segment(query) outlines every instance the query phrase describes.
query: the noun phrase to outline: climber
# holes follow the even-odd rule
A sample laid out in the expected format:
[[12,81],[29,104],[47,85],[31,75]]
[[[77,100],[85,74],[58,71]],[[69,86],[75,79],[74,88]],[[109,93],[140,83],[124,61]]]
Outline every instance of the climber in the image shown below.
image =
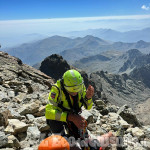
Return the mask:
[[[92,97],[94,94],[94,90],[93,86],[89,85],[87,89],[88,90],[86,90],[83,79],[81,75],[78,71],[74,70],[69,70],[64,73],[62,79],[58,80],[52,87],[49,94],[48,101],[49,102],[46,106],[46,110],[45,114],[47,122],[47,123],[50,127],[51,133],[55,134],[59,134],[62,136],[66,136],[64,129],[64,126],[68,128],[69,130],[69,135],[75,137],[75,139],[80,138],[80,135],[78,131],[81,130],[85,129],[86,125],[86,120],[80,114],[82,105],[83,106],[88,110],[91,109],[93,104]],[[83,138],[87,138],[89,137],[87,132],[86,137]],[[108,137],[112,136],[113,135],[109,134]],[[99,142],[101,140],[102,142],[101,138],[99,138]]]
[[45,115],[47,120],[47,122],[50,126],[52,133],[60,133],[63,129],[63,125],[68,121],[70,121],[74,123],[79,129],[83,129],[85,120],[82,116],[77,113],[81,111],[81,107],[84,106],[87,110],[91,109],[93,104],[92,97],[94,93],[94,89],[90,84],[87,90],[86,89],[84,85],[83,79],[78,71],[74,70],[69,70],[64,73],[64,74],[62,79],[57,81],[58,82],[54,85],[53,85],[49,94],[49,103],[46,107],[46,111]]

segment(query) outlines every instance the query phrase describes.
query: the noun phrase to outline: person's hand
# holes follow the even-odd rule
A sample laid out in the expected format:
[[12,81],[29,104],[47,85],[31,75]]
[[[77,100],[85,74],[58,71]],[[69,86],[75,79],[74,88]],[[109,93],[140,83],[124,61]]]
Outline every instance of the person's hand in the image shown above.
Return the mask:
[[78,127],[76,128],[83,129],[87,126],[87,123],[85,119],[81,116],[76,114],[68,114],[68,119],[67,117],[68,121],[71,121]]
[[86,97],[87,99],[91,99],[94,94],[94,87],[90,85],[89,85],[86,92]]

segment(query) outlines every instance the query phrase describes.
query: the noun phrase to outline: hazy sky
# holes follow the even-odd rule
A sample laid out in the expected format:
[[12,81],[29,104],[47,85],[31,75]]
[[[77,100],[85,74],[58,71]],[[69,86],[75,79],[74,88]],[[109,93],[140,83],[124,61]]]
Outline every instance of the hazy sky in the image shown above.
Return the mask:
[[150,0],[0,0],[0,37],[10,37],[15,35],[17,36],[27,34],[37,33],[50,35],[54,33],[66,32],[74,30],[82,30],[100,28],[109,28],[121,31],[126,31],[135,29],[141,29],[145,28],[150,27]]

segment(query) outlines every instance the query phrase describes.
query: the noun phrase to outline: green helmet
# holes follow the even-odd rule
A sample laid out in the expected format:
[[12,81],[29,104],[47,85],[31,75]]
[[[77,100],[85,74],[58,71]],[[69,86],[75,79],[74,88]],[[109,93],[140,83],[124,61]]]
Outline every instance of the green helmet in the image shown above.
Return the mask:
[[83,80],[82,76],[81,75],[78,71],[74,70],[69,70],[65,72],[63,76],[64,86],[67,91],[72,92],[78,92],[82,90],[84,81]]

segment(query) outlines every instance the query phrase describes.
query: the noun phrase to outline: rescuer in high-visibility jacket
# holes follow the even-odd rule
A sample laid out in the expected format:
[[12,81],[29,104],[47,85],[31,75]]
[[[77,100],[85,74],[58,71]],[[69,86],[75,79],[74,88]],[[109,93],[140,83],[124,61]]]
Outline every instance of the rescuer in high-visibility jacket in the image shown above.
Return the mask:
[[[64,74],[61,80],[58,80],[52,87],[50,91],[48,99],[48,103],[46,106],[46,110],[45,114],[47,122],[50,127],[52,133],[58,133],[63,136],[62,132],[62,130],[64,134],[64,126],[68,125],[68,122],[74,125],[74,126],[73,130],[74,134],[69,136],[74,136],[78,130],[80,128],[83,132],[87,125],[85,119],[80,115],[81,107],[84,106],[87,110],[91,109],[93,104],[92,97],[94,94],[94,89],[90,84],[87,89],[88,90],[86,90],[83,79],[81,75],[78,71],[74,70],[69,70],[64,73]],[[95,150],[99,149],[99,150],[106,147],[111,143],[110,138],[111,137],[112,139],[113,135],[110,131],[109,133],[102,135],[104,136],[99,136],[93,139],[92,137],[88,136],[88,140],[95,143],[96,141],[96,145]],[[51,141],[56,141],[56,137],[54,135],[54,140],[51,136],[49,139],[45,139],[45,140],[50,142],[42,142],[40,146],[39,145],[39,150],[43,150],[43,147],[48,149],[49,150],[64,150],[64,147],[60,147],[61,141],[61,140],[59,140],[59,144],[57,144],[57,146],[50,144],[53,142]],[[63,144],[65,140],[62,140]],[[65,147],[66,150],[69,147]],[[71,147],[69,148],[73,148],[75,147]],[[77,148],[76,146],[75,149]]]
[[91,109],[93,104],[92,97],[94,94],[94,89],[90,84],[87,89],[88,90],[86,90],[83,79],[81,75],[78,71],[74,70],[69,70],[64,73],[64,74],[61,80],[58,80],[56,84],[52,86],[52,87],[49,94],[48,101],[49,102],[46,106],[46,110],[45,115],[48,123],[50,127],[52,133],[60,133],[63,129],[63,125],[68,121],[69,121],[73,122],[78,129],[83,129],[85,126],[85,120],[82,116],[77,113],[81,111],[81,107],[84,106],[87,110]]

